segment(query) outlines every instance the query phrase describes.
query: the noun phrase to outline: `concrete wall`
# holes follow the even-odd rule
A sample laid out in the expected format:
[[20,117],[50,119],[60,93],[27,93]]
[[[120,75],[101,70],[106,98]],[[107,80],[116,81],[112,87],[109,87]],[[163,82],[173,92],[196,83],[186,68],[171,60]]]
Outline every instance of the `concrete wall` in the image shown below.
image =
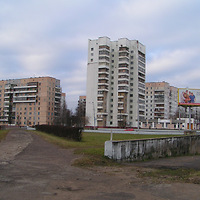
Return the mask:
[[196,135],[191,135],[193,136],[171,137],[167,138],[151,139],[138,140],[122,141],[106,141],[105,144],[105,150],[104,155],[110,158],[115,160],[134,161],[148,159],[152,159],[165,157],[172,156],[176,156],[192,154],[193,155],[199,153],[200,153],[200,136]]

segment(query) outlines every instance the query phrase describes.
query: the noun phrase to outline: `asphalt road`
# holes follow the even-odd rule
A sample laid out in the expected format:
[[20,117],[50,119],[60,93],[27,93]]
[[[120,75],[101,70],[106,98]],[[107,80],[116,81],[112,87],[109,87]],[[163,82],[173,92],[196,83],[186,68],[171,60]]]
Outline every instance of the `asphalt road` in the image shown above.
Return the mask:
[[[144,167],[150,167],[157,164],[154,160],[154,164],[150,163],[138,163],[123,167],[96,167],[89,169],[78,168],[71,165],[75,158],[76,160],[79,156],[73,154],[73,149],[62,149],[45,141],[38,136],[22,130],[13,130],[8,134],[7,139],[0,143],[0,200],[48,200],[69,200],[133,200],[186,200],[190,199],[195,200],[199,200],[200,192],[200,185],[187,183],[154,183],[148,180],[143,180],[137,176],[137,171],[142,169]],[[178,158],[173,162],[169,159],[159,162],[159,166],[165,164],[165,162],[169,165],[178,163]],[[200,157],[194,157],[192,165],[200,159]],[[179,166],[181,166],[186,163],[183,159]]]
[[84,132],[88,132],[105,133],[110,133],[112,132],[114,134],[148,134],[146,135],[151,134],[168,135],[183,135],[184,133],[184,131],[182,130],[178,131],[180,130],[163,130],[147,129],[138,129],[140,130],[136,129],[132,130],[131,128],[131,130],[127,129],[128,130],[124,129],[116,129],[100,128],[97,130],[84,130]]

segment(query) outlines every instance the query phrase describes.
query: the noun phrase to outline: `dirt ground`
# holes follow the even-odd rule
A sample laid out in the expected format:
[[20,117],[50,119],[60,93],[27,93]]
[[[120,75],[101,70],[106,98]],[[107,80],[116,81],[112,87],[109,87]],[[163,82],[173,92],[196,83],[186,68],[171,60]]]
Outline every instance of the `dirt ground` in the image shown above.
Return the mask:
[[129,200],[186,200],[190,199],[195,200],[200,200],[200,184],[164,182],[157,183],[147,178],[138,178],[138,170],[149,169],[156,167],[182,167],[200,169],[200,156],[190,156],[184,157],[163,159],[145,162],[134,163],[128,164],[123,167],[96,167],[89,169],[84,169],[72,166],[71,164],[78,156],[73,154],[73,150],[66,149],[62,149],[45,141],[38,136],[22,130],[11,130],[5,140],[0,143],[0,200],[37,200],[66,200],[120,200],[124,199]]

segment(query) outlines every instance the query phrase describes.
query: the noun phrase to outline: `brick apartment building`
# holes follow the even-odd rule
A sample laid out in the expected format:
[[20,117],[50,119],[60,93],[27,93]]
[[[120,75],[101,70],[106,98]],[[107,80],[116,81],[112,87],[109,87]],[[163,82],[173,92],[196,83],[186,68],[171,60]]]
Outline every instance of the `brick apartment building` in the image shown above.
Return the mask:
[[31,126],[39,124],[50,124],[50,125],[54,124],[58,121],[60,114],[61,95],[62,93],[60,85],[60,80],[56,79],[52,77],[40,77],[36,78],[14,79],[0,81],[0,125],[7,125],[9,124],[21,126]]

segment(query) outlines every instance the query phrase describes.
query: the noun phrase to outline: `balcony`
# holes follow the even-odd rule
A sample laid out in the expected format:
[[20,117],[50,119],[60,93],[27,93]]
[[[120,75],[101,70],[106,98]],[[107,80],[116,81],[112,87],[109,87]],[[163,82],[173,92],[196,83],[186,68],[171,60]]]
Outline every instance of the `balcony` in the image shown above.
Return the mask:
[[97,112],[97,115],[108,115],[108,113],[106,112]]
[[20,89],[33,88],[37,88],[37,85],[33,85],[27,86],[28,85],[24,86],[15,86],[12,88],[16,89]]
[[119,76],[124,75],[129,76],[129,71],[128,70],[126,71],[118,71],[118,74]]
[[14,91],[14,94],[17,94],[20,93],[18,94],[23,93],[37,93],[37,90],[21,90],[19,91]]
[[103,77],[102,75],[98,77],[98,80],[109,80],[109,77],[105,75]]
[[5,91],[4,94],[10,94],[14,92],[15,91]]
[[130,48],[126,47],[121,46],[120,48],[119,46],[119,52],[124,52],[129,53],[129,49]]
[[104,74],[109,75],[109,72],[107,71],[99,71],[98,74]]
[[119,59],[118,63],[121,64],[129,64],[129,59],[125,58],[121,59]]
[[35,100],[14,100],[13,103],[35,103],[37,101]]
[[124,85],[126,86],[118,86],[118,93],[126,93],[130,90],[128,90],[128,86]]

